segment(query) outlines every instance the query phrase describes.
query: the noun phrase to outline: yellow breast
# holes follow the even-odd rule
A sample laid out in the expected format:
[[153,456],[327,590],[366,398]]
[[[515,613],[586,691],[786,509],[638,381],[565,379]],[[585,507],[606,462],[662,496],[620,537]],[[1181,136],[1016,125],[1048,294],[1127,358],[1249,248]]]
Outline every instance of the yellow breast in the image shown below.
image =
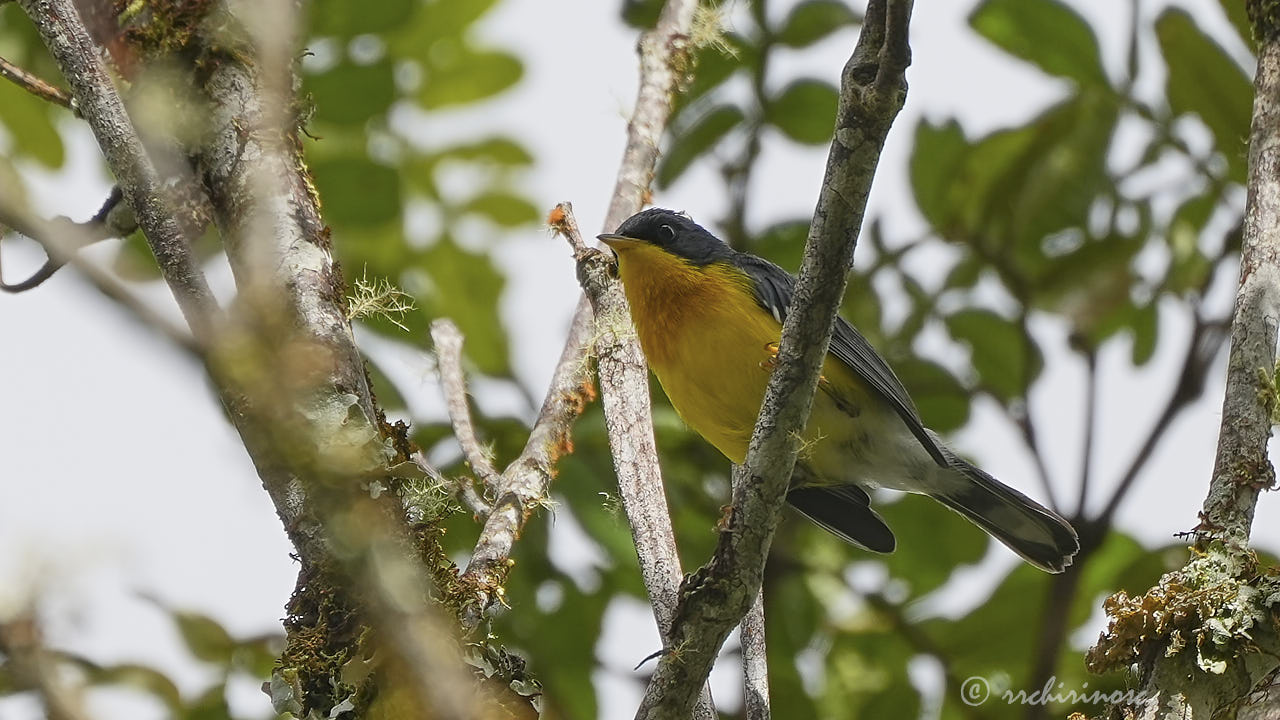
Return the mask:
[[761,364],[770,357],[766,346],[780,338],[780,324],[756,304],[747,275],[729,265],[716,263],[701,268],[650,245],[636,245],[620,252],[620,273],[643,351],[663,388],[683,420],[735,463],[743,461],[769,376]]

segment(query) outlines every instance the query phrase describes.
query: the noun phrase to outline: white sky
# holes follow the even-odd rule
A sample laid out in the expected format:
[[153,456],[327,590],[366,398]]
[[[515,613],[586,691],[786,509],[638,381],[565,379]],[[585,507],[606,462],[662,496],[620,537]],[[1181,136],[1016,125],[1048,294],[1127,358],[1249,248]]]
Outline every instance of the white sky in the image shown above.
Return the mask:
[[[69,270],[33,292],[0,298],[2,406],[0,421],[0,613],[35,589],[45,604],[53,640],[103,661],[141,659],[174,673],[185,693],[197,693],[212,675],[187,657],[167,621],[140,593],[212,614],[237,635],[276,631],[297,572],[278,521],[235,434],[223,420],[200,367],[133,322]],[[635,35],[618,22],[615,2],[566,0],[549,13],[546,3],[508,0],[481,23],[478,33],[488,43],[511,48],[527,62],[525,82],[484,111],[396,118],[412,132],[438,144],[495,130],[520,136],[539,158],[528,183],[541,207],[571,199],[586,230],[600,227],[624,138],[624,118],[634,98]],[[963,21],[974,2],[921,2],[915,7],[910,96],[886,147],[871,204],[892,237],[914,235],[922,229],[904,170],[916,120],[960,116],[970,136],[1023,119],[1061,95],[1064,86],[986,45]],[[494,252],[510,281],[502,309],[519,375],[533,388],[546,387],[578,290],[564,246],[533,227]],[[1205,396],[1170,431],[1118,517],[1120,525],[1152,546],[1194,526],[1214,454],[1222,390],[1220,361]],[[1124,341],[1104,353],[1094,498],[1104,497],[1159,410],[1176,371],[1187,330],[1166,311],[1161,326],[1163,353],[1139,373],[1131,372]],[[1041,327],[1041,339],[1050,344],[1048,371],[1033,396],[1052,474],[1060,479],[1060,496],[1072,498],[1080,447],[1083,368],[1068,358],[1062,328]],[[753,225],[810,213],[821,177],[825,151],[798,148],[777,134],[769,134],[750,212]],[[631,672],[637,647],[658,647],[646,606],[629,600],[611,609],[599,652],[609,670],[596,675],[603,718],[631,717],[640,692]],[[91,215],[108,191],[91,137],[70,121],[68,166],[54,178],[33,172],[31,184],[43,212],[81,218]],[[979,402],[974,421],[953,442],[995,475],[1035,496],[1040,493],[1018,437],[993,408]],[[709,221],[723,210],[718,176],[704,167],[654,199]],[[777,85],[800,73],[835,80],[855,38],[846,30],[825,41],[817,52],[779,58]],[[1122,65],[1128,10],[1112,0],[1073,3],[1095,23],[1113,77]],[[443,409],[426,358],[406,358],[393,370],[418,417],[441,417]],[[163,718],[161,706],[95,692],[100,717]],[[1014,562],[1008,554],[990,556],[977,573],[961,573],[954,586],[958,603],[972,602],[991,571]],[[1280,503],[1265,495],[1254,528],[1259,545],[1280,549]],[[1242,52],[1214,0],[1185,2],[1208,31]],[[562,518],[555,526],[567,565],[590,563],[573,523]],[[7,277],[39,263],[27,244],[5,243]],[[716,673],[717,700],[731,707],[740,695],[732,666]],[[37,718],[37,705],[22,699],[0,702],[2,720]],[[266,698],[248,684],[232,693],[236,707],[262,714]],[[1149,71],[1140,88],[1157,98],[1164,78]],[[511,406],[501,395],[481,393],[480,403],[492,411]],[[145,294],[172,310],[165,288],[156,285]],[[1143,3],[1147,26],[1164,2],[1149,0]],[[212,280],[225,293],[229,274],[216,271]],[[1150,37],[1143,39],[1147,58],[1157,51]],[[780,14],[792,3],[773,2]]]

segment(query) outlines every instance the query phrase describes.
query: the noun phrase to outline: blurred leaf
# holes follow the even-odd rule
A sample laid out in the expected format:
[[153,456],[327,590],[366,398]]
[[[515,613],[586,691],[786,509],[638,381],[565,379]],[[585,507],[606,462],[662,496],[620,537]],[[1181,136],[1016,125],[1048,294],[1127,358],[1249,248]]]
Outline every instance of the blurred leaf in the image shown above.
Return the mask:
[[972,363],[982,381],[982,386],[1004,402],[1021,396],[1043,367],[1043,360],[1039,350],[1030,339],[1024,337],[1021,329],[1013,322],[989,310],[969,308],[961,310],[945,318],[946,326],[953,337],[969,345],[972,352]]
[[1253,37],[1252,24],[1249,19],[1245,3],[1238,0],[1219,0],[1220,5],[1241,39],[1248,48],[1256,54],[1257,47]]
[[350,62],[342,62],[323,73],[306,77],[306,87],[312,93],[315,103],[317,120],[341,124],[360,124],[373,117],[387,113],[397,94],[390,59],[384,58],[372,64],[361,65]]
[[[464,45],[457,45],[452,52],[430,53],[424,83],[419,93],[419,101],[428,110],[469,103],[489,98],[515,85],[523,76],[523,65],[519,59],[507,52],[496,50],[476,50]],[[449,4],[468,5],[452,0]]]
[[824,38],[843,27],[855,24],[861,20],[849,7],[847,3],[839,0],[807,0],[794,6],[775,38],[782,44],[795,48],[806,47]]
[[954,206],[959,195],[957,177],[964,166],[971,149],[958,122],[953,119],[940,126],[935,126],[923,119],[917,124],[910,162],[910,174],[915,200],[921,212],[928,221],[944,235],[948,234],[945,229],[955,221]]
[[[449,239],[439,241],[421,254],[421,265],[430,272],[431,285],[427,293],[414,293],[423,304],[422,313],[412,313],[425,318],[450,317],[466,337],[465,352],[483,374],[502,375],[509,371],[509,358],[506,331],[498,315],[498,301],[506,281],[486,255],[465,251]],[[421,337],[427,336],[423,327]]]
[[525,167],[533,164],[534,158],[524,146],[507,137],[490,137],[481,140],[450,147],[440,151],[440,157],[514,167]]
[[780,94],[769,101],[765,110],[765,119],[795,141],[807,144],[823,144],[829,141],[832,135],[838,102],[838,94],[835,88],[826,82],[812,79],[802,79],[790,83]]
[[374,360],[370,356],[364,355],[365,367],[372,384],[372,389],[379,402],[379,407],[391,414],[406,410],[407,404],[399,390],[396,386]]
[[1133,258],[1142,248],[1142,239],[1114,235],[1087,242],[1080,247],[1064,255],[1047,259],[1043,270],[1036,276],[1029,292],[1037,305],[1051,310],[1068,318],[1078,332],[1089,334],[1112,312],[1130,302],[1130,293],[1135,277],[1131,267]]
[[461,35],[471,25],[497,4],[497,0],[468,0],[461,2],[454,0],[430,0],[424,3],[423,15],[430,32],[434,37],[451,37]]
[[970,396],[960,381],[945,368],[931,361],[915,358],[894,363],[894,370],[914,401],[926,426],[942,434],[957,430],[968,421],[970,410]]
[[398,220],[401,210],[400,177],[395,169],[373,162],[363,157],[340,157],[313,162],[311,167],[316,186],[319,191],[325,220],[335,225],[367,226]]
[[[800,265],[809,229],[809,220],[790,220],[773,224],[754,238],[749,249],[753,253],[764,256],[791,272]],[[846,292],[846,303],[850,296]]]
[[709,151],[744,118],[742,111],[735,106],[721,105],[702,115],[687,128],[676,134],[671,145],[662,155],[656,178],[660,187],[666,187],[672,184],[689,166],[697,157]]
[[226,700],[226,689],[224,684],[217,684],[206,691],[186,708],[178,717],[182,720],[228,720],[232,715]]
[[1154,300],[1138,308],[1134,316],[1134,321],[1131,325],[1132,340],[1131,361],[1136,366],[1142,366],[1152,359],[1156,348],[1158,331],[1158,307]]
[[971,288],[975,286],[987,264],[975,254],[969,253],[956,263],[948,273],[943,285],[945,289]]
[[[892,576],[909,584],[911,597],[918,597],[928,593],[942,585],[958,567],[975,564],[983,558],[988,546],[988,536],[962,517],[929,498],[909,494],[896,502],[880,505],[877,510],[900,540],[894,553],[883,558]],[[945,543],[930,542],[929,538],[947,538]]]
[[[377,33],[395,30],[411,18],[419,4],[417,0],[381,0],[371,3],[353,3],[340,0],[316,0],[307,15],[311,23],[311,32],[315,35],[331,35],[348,38],[367,33]],[[470,0],[456,5],[478,5],[482,3],[477,0]]]
[[490,190],[468,200],[462,207],[464,211],[483,215],[500,226],[513,227],[538,222],[541,216],[540,210],[524,197],[508,191]]
[[171,710],[178,710],[182,705],[181,694],[173,680],[163,673],[149,666],[129,663],[100,666],[92,663],[76,660],[77,664],[84,673],[88,683],[96,685],[112,685],[130,687],[149,693],[162,701]]
[[1218,194],[1211,191],[1187,199],[1175,211],[1165,237],[1171,252],[1170,265],[1163,285],[1169,290],[1176,293],[1197,291],[1202,287],[1213,265],[1201,248],[1203,231],[1220,200]]
[[170,615],[190,652],[198,659],[205,662],[226,666],[230,665],[237,643],[219,623],[210,617],[199,613],[170,609]]
[[1035,64],[1047,73],[1073,79],[1083,85],[1097,84],[1105,86],[1108,82],[1102,64],[1097,40],[1091,27],[1075,10],[1055,0],[985,0],[969,17],[970,24],[980,34],[1009,53]]
[[[65,158],[63,142],[51,119],[49,103],[27,93],[11,82],[1,81],[0,86],[0,123],[12,136],[12,146],[14,154],[19,157],[31,157],[52,170],[61,167]],[[56,108],[56,112],[67,112],[60,108]]]
[[1227,158],[1231,180],[1244,184],[1246,171],[1245,149],[1250,127],[1253,91],[1249,77],[1213,39],[1200,30],[1195,20],[1184,10],[1171,8],[1162,12],[1156,22],[1156,32],[1168,70],[1166,92],[1170,106],[1176,114],[1193,113],[1199,116],[1213,135],[1216,149]]

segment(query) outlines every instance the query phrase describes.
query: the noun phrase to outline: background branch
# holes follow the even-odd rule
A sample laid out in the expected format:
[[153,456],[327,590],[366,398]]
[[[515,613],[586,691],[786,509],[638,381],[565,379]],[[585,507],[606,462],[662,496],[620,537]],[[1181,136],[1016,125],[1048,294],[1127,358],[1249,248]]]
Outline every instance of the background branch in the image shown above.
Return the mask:
[[430,333],[435,346],[440,380],[453,430],[467,462],[487,490],[492,494],[497,491],[498,475],[487,453],[478,440],[468,404],[464,373],[462,367],[462,334],[449,319],[438,319],[431,324]]
[[75,95],[81,112],[93,131],[107,163],[146,236],[167,283],[171,289],[198,343],[208,343],[219,310],[205,278],[191,251],[190,242],[168,205],[162,180],[146,152],[106,69],[100,50],[91,38],[72,0],[21,0],[20,5],[32,20]]
[[857,45],[843,72],[839,109],[824,181],[808,236],[796,294],[784,324],[778,365],[773,372],[744,466],[734,471],[734,503],[712,560],[685,582],[672,641],[648,687],[636,718],[685,718],[726,636],[747,612],[760,589],[764,565],[794,465],[800,430],[804,427],[847,277],[879,156],[889,129],[905,99],[904,69],[910,61],[906,40],[911,0],[873,0],[869,4]]

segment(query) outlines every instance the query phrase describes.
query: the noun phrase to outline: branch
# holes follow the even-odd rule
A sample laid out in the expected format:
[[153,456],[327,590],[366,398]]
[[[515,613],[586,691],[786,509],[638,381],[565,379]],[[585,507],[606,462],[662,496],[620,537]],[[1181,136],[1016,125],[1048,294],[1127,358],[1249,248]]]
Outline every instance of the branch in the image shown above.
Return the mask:
[[1277,324],[1280,320],[1280,200],[1280,10],[1255,0],[1247,4],[1259,45],[1248,159],[1248,188],[1242,244],[1240,284],[1235,305],[1220,435],[1214,471],[1202,512],[1202,525],[1208,535],[1244,547],[1247,543],[1260,490],[1275,486],[1275,472],[1266,453],[1278,397],[1273,379],[1276,365]]
[[448,412],[456,438],[461,446],[466,461],[491,495],[497,492],[498,474],[477,437],[468,405],[464,374],[461,363],[463,337],[457,327],[449,319],[438,319],[431,324],[430,331],[436,350],[438,370]]
[[[566,343],[553,375],[551,385],[523,453],[502,475],[491,512],[463,578],[473,581],[479,589],[481,613],[490,604],[507,573],[507,561],[516,538],[532,510],[544,503],[557,457],[571,448],[569,428],[586,403],[594,397],[588,360],[594,343],[591,306],[584,294],[575,310]],[[684,63],[676,61],[688,55],[687,41],[697,0],[668,0],[654,29],[644,34],[640,42],[641,77],[636,105],[628,126],[628,138],[605,222],[605,230],[611,230],[642,207],[648,195],[661,137],[671,110],[672,96],[680,76],[675,69]],[[469,617],[469,622],[479,622],[479,614]],[[626,342],[636,345],[634,337]]]
[[648,687],[636,718],[686,718],[726,636],[748,611],[761,586],[764,563],[779,518],[798,449],[800,430],[804,428],[843,292],[879,156],[891,124],[905,100],[904,69],[910,60],[905,38],[912,0],[871,0],[857,45],[843,72],[840,104],[825,176],[807,241],[795,298],[784,324],[778,365],[773,371],[744,465],[734,471],[734,502],[713,559],[685,582],[672,640]]
[[[136,220],[127,205],[121,203],[122,194],[118,186],[113,188],[106,201],[91,220],[79,224],[62,217],[46,224],[15,205],[0,200],[0,225],[8,227],[42,245],[46,251],[47,261],[34,273],[26,279],[17,283],[5,283],[0,274],[0,290],[14,294],[27,291],[39,286],[64,266],[75,251],[102,240],[129,235],[137,230]],[[52,230],[35,230],[37,224],[43,228],[57,226]],[[61,227],[68,223],[76,228],[68,231]],[[4,228],[0,227],[0,240]]]
[[107,163],[146,236],[166,281],[174,295],[198,343],[207,344],[219,312],[218,306],[190,249],[190,241],[168,206],[163,181],[145,150],[106,69],[100,50],[90,37],[72,0],[19,0],[19,4],[34,23],[48,49],[71,86],[83,116],[93,131]]
[[767,658],[763,592],[758,592],[754,602],[741,624],[740,629],[744,683],[744,692],[745,720],[770,720],[771,716]]
[[19,288],[27,284],[38,284],[41,274],[47,272],[46,277],[64,264],[71,264],[100,292],[127,309],[139,320],[167,337],[177,345],[194,354],[199,354],[199,350],[189,330],[176,325],[132,292],[115,276],[76,254],[79,249],[102,239],[102,231],[88,223],[77,223],[64,218],[47,220],[38,216],[25,207],[16,203],[11,195],[0,192],[0,223],[38,241],[48,254],[49,258],[44,267],[29,280],[6,287]]
[[14,83],[34,96],[68,109],[79,115],[79,111],[74,98],[69,93],[46,82],[40,78],[20,67],[0,57],[0,76]]

